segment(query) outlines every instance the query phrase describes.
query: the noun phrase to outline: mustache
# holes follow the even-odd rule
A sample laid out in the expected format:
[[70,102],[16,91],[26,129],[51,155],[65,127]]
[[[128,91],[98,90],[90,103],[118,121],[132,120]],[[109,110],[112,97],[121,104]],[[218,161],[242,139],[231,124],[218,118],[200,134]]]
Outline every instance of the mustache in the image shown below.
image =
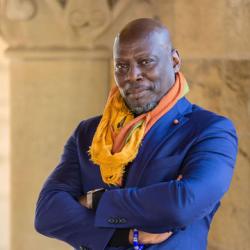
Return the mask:
[[124,92],[126,95],[129,94],[133,93],[137,91],[139,92],[141,91],[150,90],[150,91],[154,90],[154,87],[153,86],[149,86],[144,84],[134,83],[127,83],[124,87]]

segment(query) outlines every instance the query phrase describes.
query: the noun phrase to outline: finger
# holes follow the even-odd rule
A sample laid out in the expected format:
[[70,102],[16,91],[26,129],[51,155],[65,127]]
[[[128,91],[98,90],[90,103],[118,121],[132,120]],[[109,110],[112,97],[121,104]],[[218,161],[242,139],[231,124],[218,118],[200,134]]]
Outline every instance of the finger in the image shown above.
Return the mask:
[[139,243],[144,244],[158,244],[168,239],[172,234],[172,232],[168,232],[159,234],[153,234],[141,231],[140,233],[139,231]]
[[178,182],[179,181],[184,177],[181,175],[179,175],[177,178]]
[[79,198],[79,203],[84,206],[86,207],[87,205],[87,200],[86,195],[84,195]]

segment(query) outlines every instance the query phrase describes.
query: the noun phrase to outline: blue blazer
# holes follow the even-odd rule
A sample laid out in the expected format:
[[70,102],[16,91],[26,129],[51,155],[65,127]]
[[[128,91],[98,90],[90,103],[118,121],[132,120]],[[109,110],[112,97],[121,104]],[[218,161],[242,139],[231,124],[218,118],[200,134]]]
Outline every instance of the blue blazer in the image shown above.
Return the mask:
[[[124,188],[110,187],[102,181],[99,168],[90,161],[88,150],[101,117],[97,117],[81,122],[67,142],[59,164],[48,178],[41,191],[37,205],[35,223],[37,231],[47,236],[59,239],[69,244],[76,249],[91,249],[96,250],[114,249],[110,247],[106,247],[115,230],[119,228],[136,228],[147,232],[158,233],[172,231],[173,235],[168,239],[160,244],[146,246],[145,249],[184,250],[206,250],[207,237],[211,220],[219,205],[221,198],[228,189],[232,178],[237,151],[237,136],[232,122],[227,119],[192,104],[184,97],[152,127],[143,140],[137,157],[128,167],[130,168]],[[103,187],[108,190],[103,194],[96,211],[89,210],[78,203],[78,198],[90,190]],[[183,176],[182,180],[176,181],[179,174]],[[180,122],[178,124],[174,123],[175,118]],[[116,249],[134,249],[121,247]]]

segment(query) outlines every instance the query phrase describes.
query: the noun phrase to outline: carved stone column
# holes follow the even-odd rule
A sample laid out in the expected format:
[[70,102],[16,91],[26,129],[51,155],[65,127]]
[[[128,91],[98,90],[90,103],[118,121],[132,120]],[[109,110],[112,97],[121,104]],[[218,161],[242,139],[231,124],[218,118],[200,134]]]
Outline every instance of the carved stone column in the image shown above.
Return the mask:
[[112,42],[117,31],[131,19],[138,17],[143,12],[145,16],[154,16],[150,3],[127,0],[120,1],[90,0],[46,0],[42,1],[34,0],[2,0],[0,8],[0,33],[9,46],[6,55],[10,58],[11,108],[11,250],[43,250],[70,249],[70,247],[58,241],[46,238],[35,232],[33,224],[36,201],[43,182],[48,175],[56,165],[66,139],[81,120],[101,113],[108,93],[110,80],[110,67]]

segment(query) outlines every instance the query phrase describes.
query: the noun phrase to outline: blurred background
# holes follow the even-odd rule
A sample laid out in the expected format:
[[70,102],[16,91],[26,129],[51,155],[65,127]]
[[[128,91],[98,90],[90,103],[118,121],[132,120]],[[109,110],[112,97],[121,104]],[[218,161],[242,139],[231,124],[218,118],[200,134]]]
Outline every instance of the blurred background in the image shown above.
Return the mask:
[[179,51],[182,58],[182,70],[188,80],[191,90],[187,98],[199,105],[232,119],[237,129],[239,138],[239,152],[235,173],[230,190],[224,197],[221,208],[215,217],[209,237],[209,250],[250,250],[250,201],[249,197],[250,161],[250,134],[249,130],[250,100],[250,0],[244,0],[90,0],[0,0],[0,217],[0,250],[65,250],[71,248],[63,243],[42,236],[35,232],[33,225],[35,206],[38,194],[45,179],[57,164],[65,142],[73,130],[81,120],[101,113],[110,87],[113,81],[112,66],[112,46],[115,35],[126,23],[135,18],[146,17],[158,18],[170,29],[174,45]]

